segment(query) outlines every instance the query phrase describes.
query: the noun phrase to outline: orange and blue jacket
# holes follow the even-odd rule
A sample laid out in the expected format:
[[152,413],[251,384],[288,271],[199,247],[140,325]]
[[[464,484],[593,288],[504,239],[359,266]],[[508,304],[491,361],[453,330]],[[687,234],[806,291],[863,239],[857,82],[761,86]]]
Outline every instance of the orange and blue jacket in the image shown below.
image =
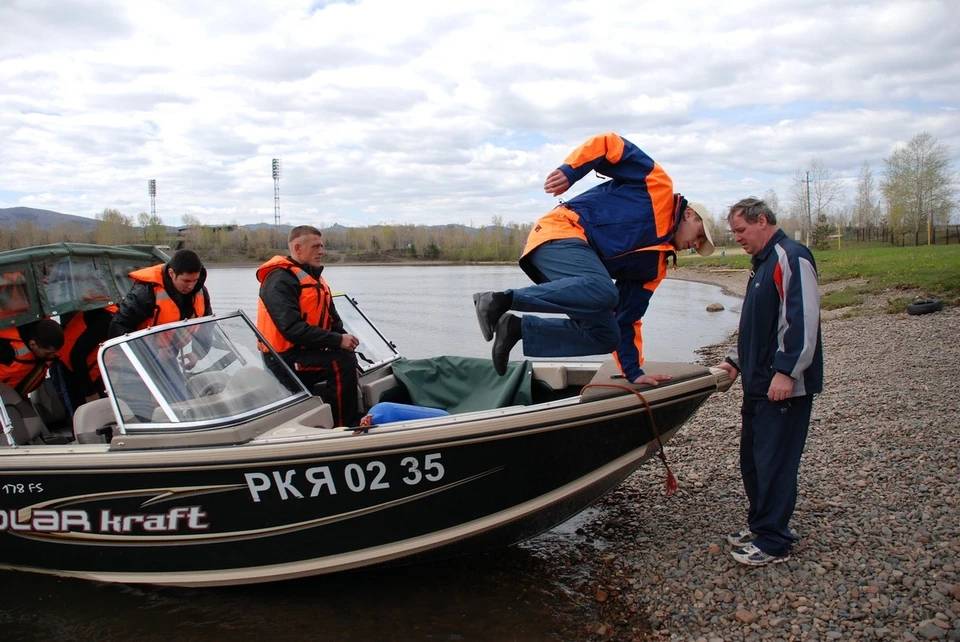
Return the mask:
[[29,393],[38,388],[42,384],[48,368],[49,362],[37,360],[21,336],[19,329],[15,327],[0,330],[0,339],[8,342],[15,356],[10,364],[0,364],[0,383],[6,384],[12,388],[25,399]]
[[536,221],[520,258],[520,266],[535,282],[539,278],[535,269],[529,263],[529,255],[543,243],[561,239],[581,239],[593,249],[617,285],[619,298],[615,313],[621,336],[614,357],[623,374],[631,381],[643,374],[641,321],[654,291],[666,275],[668,257],[677,255],[671,243],[687,201],[673,190],[673,183],[662,167],[631,142],[614,133],[605,133],[591,138],[574,150],[559,168],[567,178],[570,186],[593,170],[611,179],[567,201]]
[[[331,333],[339,329],[339,319],[333,307],[331,290],[321,276],[315,276],[287,257],[275,256],[258,268],[257,279],[262,285],[258,301],[257,328],[277,353],[284,353],[294,348],[327,349],[339,347],[340,333],[334,337]],[[274,270],[282,270],[296,279],[300,296],[296,303],[286,300],[275,288],[268,292],[263,284]],[[262,350],[267,351],[265,346],[261,346]],[[282,327],[278,327],[278,319]]]

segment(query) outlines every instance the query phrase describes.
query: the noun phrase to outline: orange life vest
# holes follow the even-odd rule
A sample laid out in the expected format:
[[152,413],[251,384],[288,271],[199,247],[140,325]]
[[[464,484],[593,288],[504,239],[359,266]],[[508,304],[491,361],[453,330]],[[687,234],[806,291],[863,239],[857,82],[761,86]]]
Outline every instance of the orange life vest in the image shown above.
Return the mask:
[[0,339],[6,339],[14,350],[15,356],[13,362],[8,365],[0,364],[0,382],[8,385],[24,398],[31,392],[41,385],[46,374],[48,366],[47,362],[37,360],[27,345],[22,339],[16,327],[0,330]]
[[[154,286],[155,308],[153,317],[148,319],[141,323],[138,329],[143,329],[167,323],[183,320],[180,309],[167,292],[164,286],[163,274],[164,264],[160,264],[131,272],[129,276],[136,281],[143,282]],[[194,318],[203,316],[205,311],[204,297],[201,291],[193,295],[193,314],[184,318]]]
[[[78,339],[87,329],[83,312],[77,312],[64,329],[64,345],[58,353],[58,358],[65,367],[72,372],[71,353]],[[91,381],[95,381],[100,375],[99,365],[97,360],[98,350],[94,350],[87,356],[86,361]],[[113,314],[117,313],[118,305],[111,305],[103,308]]]
[[[333,319],[330,313],[332,298],[330,289],[322,278],[317,279],[284,256],[275,256],[257,269],[257,280],[263,284],[269,273],[276,269],[285,269],[297,277],[300,285],[299,304],[302,318],[306,323],[327,330],[332,328]],[[277,353],[282,353],[297,346],[283,336],[264,305],[262,298],[258,298],[257,328]],[[260,346],[263,351],[267,351],[266,346]]]
[[26,295],[26,278],[23,271],[0,274],[0,318],[13,316],[30,310],[31,305]]

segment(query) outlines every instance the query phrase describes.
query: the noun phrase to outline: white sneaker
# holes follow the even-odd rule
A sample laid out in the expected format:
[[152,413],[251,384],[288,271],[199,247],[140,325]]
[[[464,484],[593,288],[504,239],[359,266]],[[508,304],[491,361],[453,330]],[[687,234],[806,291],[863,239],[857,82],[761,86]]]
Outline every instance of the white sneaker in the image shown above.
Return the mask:
[[734,559],[740,563],[752,566],[761,566],[785,562],[790,559],[790,555],[776,556],[765,553],[753,544],[749,544],[743,548],[732,552]]
[[726,537],[727,541],[733,546],[737,548],[742,548],[750,544],[752,544],[756,537],[756,536],[749,528],[737,532],[729,533]]

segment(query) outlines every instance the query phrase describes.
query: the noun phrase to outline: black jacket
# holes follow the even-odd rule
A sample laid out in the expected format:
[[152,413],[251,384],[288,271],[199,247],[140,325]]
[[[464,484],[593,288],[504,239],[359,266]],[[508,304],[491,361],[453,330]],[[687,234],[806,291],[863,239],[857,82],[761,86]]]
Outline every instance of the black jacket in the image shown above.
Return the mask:
[[[265,279],[260,289],[260,298],[278,329],[286,339],[298,346],[308,349],[339,349],[345,332],[342,321],[332,301],[329,308],[332,320],[331,328],[323,328],[305,323],[300,308],[300,283],[296,276],[286,269],[274,269]],[[320,282],[323,267],[315,268],[308,265],[298,263],[296,264]]]
[[87,362],[88,356],[96,351],[101,343],[107,338],[113,315],[107,310],[103,308],[76,313],[82,314],[86,328],[77,339],[69,354],[70,366],[74,380],[79,389],[79,393],[84,397],[92,395],[96,390],[91,380]]
[[[111,338],[138,330],[141,324],[154,316],[156,305],[153,283],[136,282],[123,299],[111,323],[109,333]],[[193,296],[198,295],[204,296],[204,316],[212,314],[209,294],[204,285],[207,274],[206,269],[202,268],[195,288],[187,295],[180,294],[173,286],[167,271],[167,264],[162,271],[165,290],[181,311],[181,319],[191,318],[193,312]]]

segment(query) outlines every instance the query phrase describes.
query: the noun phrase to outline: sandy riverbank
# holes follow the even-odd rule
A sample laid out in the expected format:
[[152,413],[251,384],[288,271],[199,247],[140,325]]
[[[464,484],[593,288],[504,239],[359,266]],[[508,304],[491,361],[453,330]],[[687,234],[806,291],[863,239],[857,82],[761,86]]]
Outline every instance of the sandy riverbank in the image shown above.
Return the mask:
[[[960,540],[958,455],[960,443],[960,308],[933,314],[917,316],[871,312],[844,320],[833,315],[823,320],[826,389],[815,401],[812,423],[800,475],[800,496],[792,525],[803,537],[787,564],[756,568],[743,567],[731,558],[724,534],[744,527],[746,507],[738,470],[739,406],[743,396],[739,380],[731,391],[711,397],[666,449],[681,488],[677,494],[665,497],[663,467],[653,459],[601,503],[601,515],[583,524],[580,541],[551,552],[560,569],[570,569],[581,609],[570,633],[583,640],[850,640],[960,640]],[[674,277],[713,283],[739,296],[746,282],[746,272],[682,271]],[[714,346],[703,351],[702,362],[711,366],[720,360],[727,346]]]

